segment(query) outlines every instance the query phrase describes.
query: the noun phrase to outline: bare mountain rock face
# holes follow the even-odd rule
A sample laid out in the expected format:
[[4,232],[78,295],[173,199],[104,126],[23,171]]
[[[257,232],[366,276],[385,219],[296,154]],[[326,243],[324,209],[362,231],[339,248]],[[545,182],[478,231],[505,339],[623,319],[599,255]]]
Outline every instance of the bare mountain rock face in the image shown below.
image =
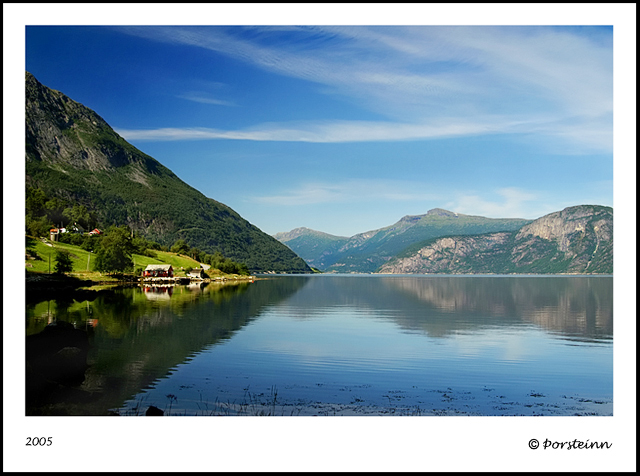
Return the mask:
[[436,239],[433,243],[420,249],[415,253],[403,258],[392,260],[380,268],[380,273],[403,274],[420,274],[431,273],[440,274],[463,273],[487,273],[491,267],[491,262],[505,253],[503,247],[509,240],[512,234],[506,232],[481,235],[448,237]]
[[515,236],[516,245],[512,252],[512,262],[517,263],[530,264],[541,258],[539,249],[547,247],[552,243],[555,247],[552,260],[565,264],[567,273],[613,273],[613,210],[608,207],[586,206],[577,206],[568,208],[545,216],[522,228]]
[[132,147],[128,144],[96,113],[59,92],[45,87],[37,81],[33,75],[26,73],[26,128],[27,160],[39,160],[64,170],[68,166],[74,169],[81,169],[93,171],[105,171],[138,161],[142,158],[135,155]]
[[569,208],[542,217],[516,231],[467,236],[450,236],[427,241],[411,247],[381,267],[378,272],[395,274],[402,273],[429,274],[433,273],[454,274],[495,273],[499,274],[520,273],[544,273],[613,274],[613,211],[610,207],[583,205]]

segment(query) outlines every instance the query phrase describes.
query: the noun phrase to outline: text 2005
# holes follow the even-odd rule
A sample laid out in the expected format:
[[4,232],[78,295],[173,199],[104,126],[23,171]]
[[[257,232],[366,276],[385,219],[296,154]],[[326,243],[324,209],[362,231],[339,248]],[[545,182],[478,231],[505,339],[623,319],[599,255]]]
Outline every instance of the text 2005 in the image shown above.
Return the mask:
[[27,441],[26,446],[51,446],[52,444],[52,437],[44,438],[46,437],[27,437]]

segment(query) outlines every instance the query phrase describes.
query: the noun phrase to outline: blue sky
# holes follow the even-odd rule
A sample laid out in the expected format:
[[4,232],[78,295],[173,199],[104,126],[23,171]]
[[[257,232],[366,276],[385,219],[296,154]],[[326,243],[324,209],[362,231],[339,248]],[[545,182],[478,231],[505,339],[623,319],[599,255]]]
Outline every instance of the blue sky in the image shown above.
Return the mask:
[[[615,300],[616,317],[614,358],[616,375],[635,375],[635,321],[624,316],[635,316],[636,90],[636,4],[366,4],[251,4],[3,4],[3,223],[8,231],[23,219],[22,210],[24,161],[24,105],[24,69],[31,71],[42,82],[95,110],[132,143],[173,170],[179,177],[208,196],[229,205],[268,234],[305,226],[344,236],[388,225],[407,214],[421,214],[435,207],[488,216],[532,218],[580,203],[614,205],[616,215]],[[548,470],[549,459],[536,457],[525,443],[531,438],[545,436],[527,422],[491,418],[492,432],[487,433],[485,420],[464,421],[462,429],[451,419],[428,420],[429,432],[417,420],[338,419],[319,429],[320,422],[262,421],[254,433],[245,421],[215,421],[216,431],[203,434],[200,422],[166,421],[167,432],[120,431],[135,421],[118,422],[118,432],[81,418],[66,421],[23,418],[19,411],[4,414],[16,435],[54,435],[58,450],[45,460],[33,458],[20,437],[9,442],[12,469],[30,464],[46,471],[56,459],[68,469],[70,461],[85,466],[94,462],[94,451],[78,451],[77,435],[91,431],[91,446],[108,448],[134,434],[136,454],[166,450],[189,458],[151,458],[165,469],[212,468],[211,448],[228,455],[213,462],[216,469],[236,469],[239,461],[254,469],[300,470],[311,463],[314,469],[362,470],[362,455],[376,454],[376,469],[424,471],[423,448],[431,448],[428,468],[474,470],[487,467],[512,470],[511,461],[527,461],[533,469]],[[611,421],[590,421],[587,434],[582,420],[544,421],[547,438],[597,438],[635,449],[628,419],[636,416],[635,378],[615,378],[616,412]],[[337,28],[277,29],[199,29],[177,35],[176,29],[127,28],[123,25],[199,25],[333,25]],[[5,315],[23,313],[24,289],[21,280],[5,279],[4,294],[22,298],[4,300]],[[5,319],[6,355],[21,353],[21,319]],[[4,242],[5,269],[19,269],[21,238],[8,233]],[[616,452],[597,457],[603,468],[628,471],[635,461]],[[114,25],[110,28],[52,28],[33,36],[26,25]],[[352,28],[348,26],[481,25],[489,28]],[[101,462],[108,469],[130,469],[141,458],[110,458]],[[556,457],[552,469],[593,468],[593,458],[571,459],[563,468]],[[249,459],[242,437],[265,434],[274,435],[253,446]],[[19,391],[6,394],[6,408],[21,408],[24,398]],[[4,373],[18,381],[24,376],[17,366],[5,365]],[[587,27],[519,28],[510,25],[592,25]],[[344,445],[324,446],[345,434]],[[170,438],[171,434],[194,434],[197,438]],[[333,456],[318,460],[318,448]],[[400,437],[380,438],[386,431]],[[594,25],[615,25],[612,30]]]
[[405,215],[422,214],[435,207],[484,216],[534,218],[577,204],[613,205],[613,27],[470,26],[26,26],[26,67],[40,82],[95,110],[124,138],[174,171],[180,178],[209,197],[224,203],[269,234],[304,226],[344,237],[392,224]]
[[279,26],[30,26],[26,28],[26,67],[38,80],[95,110],[124,138],[174,171],[180,178],[209,197],[224,203],[269,234],[302,226],[346,236],[392,224],[403,216],[421,214],[436,206],[463,213],[495,217],[535,218],[574,204],[613,205],[613,36],[611,27]]

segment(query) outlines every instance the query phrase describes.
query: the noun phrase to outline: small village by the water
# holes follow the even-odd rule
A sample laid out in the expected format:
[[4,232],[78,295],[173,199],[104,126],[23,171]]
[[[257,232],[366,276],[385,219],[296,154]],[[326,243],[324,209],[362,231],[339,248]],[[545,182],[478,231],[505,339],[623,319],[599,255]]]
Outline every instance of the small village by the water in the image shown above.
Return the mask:
[[206,272],[211,266],[204,264],[199,268],[194,268],[185,273],[185,276],[176,276],[172,265],[168,264],[149,264],[145,269],[139,280],[142,285],[175,284],[205,283],[214,282],[220,282],[244,280],[255,281],[255,276],[219,276],[209,277]]

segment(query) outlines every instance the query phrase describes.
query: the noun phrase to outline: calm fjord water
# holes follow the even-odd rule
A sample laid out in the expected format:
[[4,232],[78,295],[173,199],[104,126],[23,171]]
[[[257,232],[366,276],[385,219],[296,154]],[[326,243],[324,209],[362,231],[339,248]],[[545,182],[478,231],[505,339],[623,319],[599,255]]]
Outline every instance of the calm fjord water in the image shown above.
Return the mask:
[[37,332],[45,323],[41,317],[45,312],[80,326],[92,322],[90,363],[79,389],[92,396],[81,404],[67,405],[68,413],[142,415],[151,404],[171,415],[613,415],[613,277],[319,275],[315,276],[276,276],[234,286],[221,287],[217,285],[155,289],[127,289],[86,302],[47,302],[27,307],[27,333]]

